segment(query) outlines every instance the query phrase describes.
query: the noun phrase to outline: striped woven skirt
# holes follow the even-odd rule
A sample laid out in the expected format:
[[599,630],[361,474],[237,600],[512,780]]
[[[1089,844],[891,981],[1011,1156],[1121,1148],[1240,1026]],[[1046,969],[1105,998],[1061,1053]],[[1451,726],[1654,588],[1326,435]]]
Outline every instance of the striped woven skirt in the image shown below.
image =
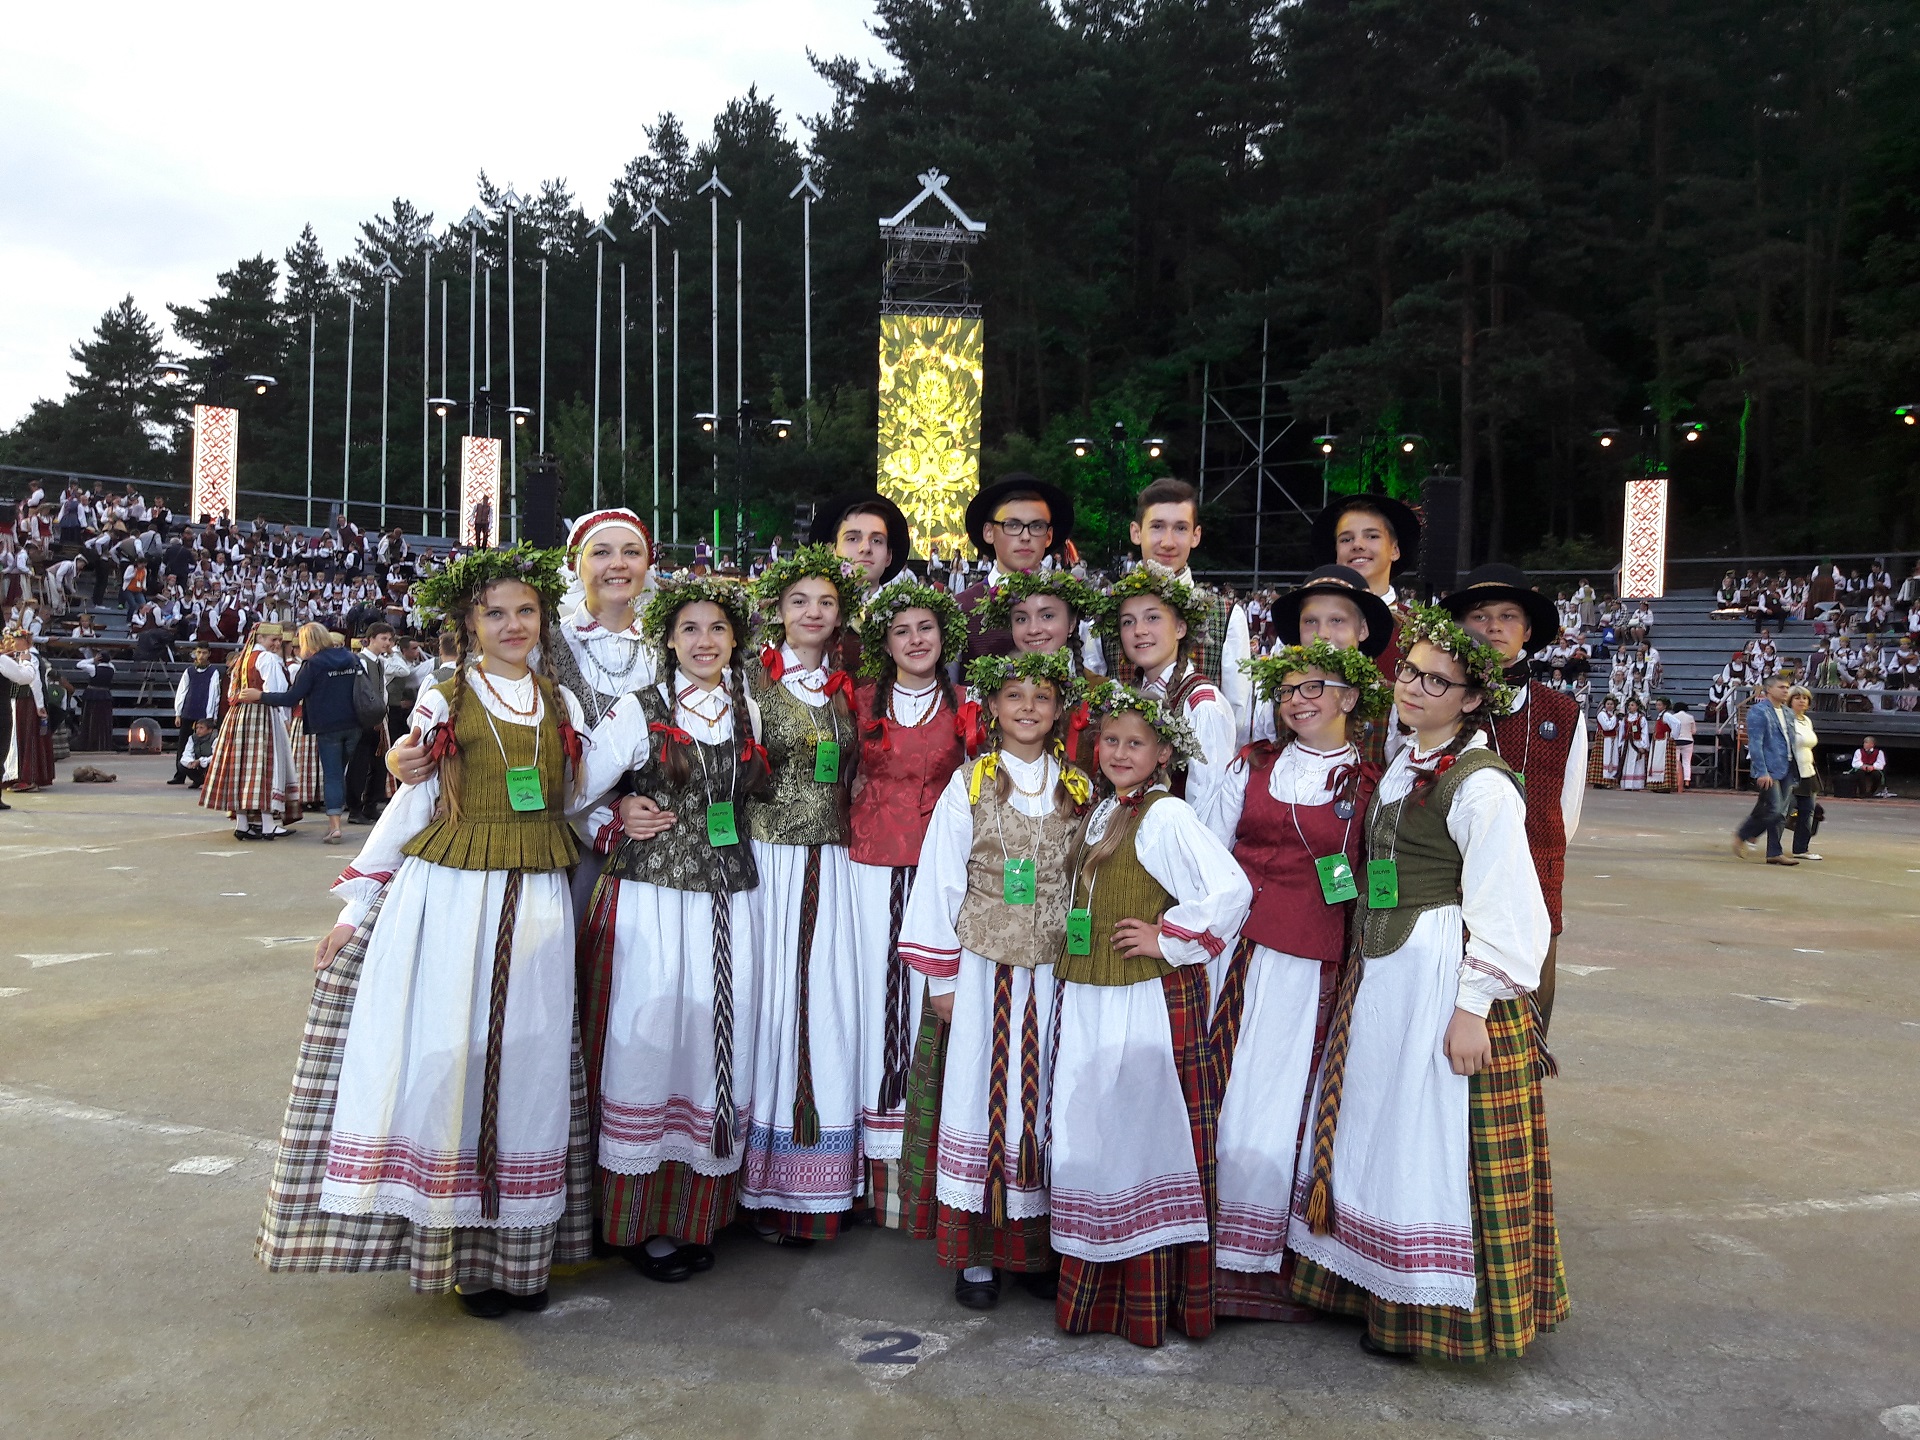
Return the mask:
[[287,733],[293,760],[293,771],[298,780],[294,788],[304,809],[325,809],[324,777],[316,738],[306,731],[302,717],[296,714],[290,720]]
[[233,704],[222,721],[198,804],[231,816],[285,812],[289,777],[277,760],[277,742],[283,742],[270,707],[258,704]]

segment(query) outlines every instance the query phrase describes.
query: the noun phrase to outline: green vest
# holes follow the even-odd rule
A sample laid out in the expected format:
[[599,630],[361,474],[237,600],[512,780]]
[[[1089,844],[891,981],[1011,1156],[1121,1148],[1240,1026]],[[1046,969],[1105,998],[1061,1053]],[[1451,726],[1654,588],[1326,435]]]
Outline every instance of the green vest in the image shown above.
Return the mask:
[[1149,874],[1138,857],[1134,838],[1148,810],[1169,796],[1167,791],[1150,792],[1135,812],[1116,814],[1110,823],[1124,830],[1118,847],[1097,865],[1091,884],[1082,867],[1083,843],[1072,867],[1071,907],[1091,909],[1091,952],[1084,956],[1064,954],[1054,967],[1057,979],[1095,985],[1118,986],[1163,978],[1175,968],[1162,958],[1124,956],[1114,948],[1111,937],[1116,924],[1125,919],[1156,921],[1174,902],[1172,896]]
[[1368,861],[1392,858],[1397,866],[1398,904],[1389,910],[1366,909],[1362,934],[1362,953],[1370,959],[1390,954],[1405,945],[1419,916],[1427,910],[1460,904],[1462,857],[1446,826],[1453,799],[1466,778],[1484,769],[1495,769],[1517,784],[1510,769],[1490,748],[1465,751],[1435,782],[1392,803],[1382,803],[1377,791],[1368,816]]

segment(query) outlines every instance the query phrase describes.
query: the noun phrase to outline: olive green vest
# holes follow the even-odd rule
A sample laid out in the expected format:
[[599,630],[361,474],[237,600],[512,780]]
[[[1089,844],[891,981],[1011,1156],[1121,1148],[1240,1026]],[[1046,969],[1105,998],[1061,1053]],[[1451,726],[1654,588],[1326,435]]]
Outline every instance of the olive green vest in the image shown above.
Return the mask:
[[1361,948],[1368,959],[1388,955],[1405,945],[1419,916],[1427,910],[1460,904],[1462,857],[1448,830],[1447,817],[1460,786],[1468,777],[1484,769],[1495,769],[1517,785],[1510,768],[1490,748],[1464,751],[1437,781],[1394,802],[1383,803],[1377,791],[1368,816],[1368,862],[1392,858],[1397,865],[1398,905],[1390,909],[1365,911]]
[[1149,794],[1135,812],[1120,811],[1109,822],[1124,832],[1117,848],[1097,866],[1091,887],[1080,858],[1087,846],[1079,847],[1073,867],[1072,907],[1091,909],[1091,951],[1087,956],[1064,954],[1054,968],[1057,978],[1078,983],[1109,986],[1128,985],[1163,978],[1176,968],[1162,958],[1123,956],[1112,945],[1113,928],[1124,919],[1156,921],[1174,902],[1172,896],[1150,875],[1139,860],[1134,839],[1147,811],[1170,794],[1161,790]]
[[[573,865],[579,853],[575,833],[563,817],[566,800],[565,756],[557,719],[564,701],[553,686],[543,684],[544,710],[538,729],[538,763],[544,810],[516,812],[509,803],[505,771],[535,764],[536,728],[490,717],[479,697],[471,692],[461,697],[452,721],[460,758],[459,783],[460,820],[452,821],[441,806],[433,821],[403,847],[404,853],[453,869],[553,871]],[[453,704],[456,681],[435,686]]]

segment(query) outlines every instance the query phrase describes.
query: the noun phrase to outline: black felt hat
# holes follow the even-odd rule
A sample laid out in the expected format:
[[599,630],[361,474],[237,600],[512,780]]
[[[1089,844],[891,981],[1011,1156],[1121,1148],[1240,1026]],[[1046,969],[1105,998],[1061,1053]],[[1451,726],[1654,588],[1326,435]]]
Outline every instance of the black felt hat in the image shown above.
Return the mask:
[[1053,526],[1048,550],[1059,550],[1071,539],[1074,525],[1074,508],[1071,499],[1059,488],[1024,472],[1014,472],[981,489],[968,505],[965,516],[966,530],[981,555],[992,554],[992,547],[984,541],[983,526],[993,519],[994,512],[1008,495],[1029,492],[1039,495],[1048,505]]
[[904,569],[909,557],[911,533],[907,518],[895,502],[877,492],[838,494],[816,503],[806,543],[834,546],[837,542],[839,524],[848,512],[856,509],[876,512],[883,516],[888,534],[890,557],[880,583],[891,581]]
[[1558,610],[1554,602],[1529,585],[1527,575],[1516,567],[1498,562],[1479,566],[1466,576],[1459,590],[1440,599],[1438,603],[1458,620],[1478,605],[1493,601],[1508,601],[1521,605],[1528,617],[1531,632],[1523,653],[1535,654],[1553,644],[1560,634],[1561,624]]
[[1380,493],[1364,493],[1338,497],[1316,517],[1309,532],[1311,558],[1322,565],[1337,562],[1336,536],[1340,519],[1349,511],[1357,509],[1375,510],[1385,517],[1393,531],[1401,554],[1391,567],[1391,573],[1396,576],[1414,567],[1418,558],[1421,536],[1420,520],[1412,508],[1403,502]]
[[1366,621],[1368,636],[1358,647],[1365,656],[1376,659],[1385,651],[1393,638],[1393,616],[1386,603],[1367,588],[1364,578],[1356,571],[1346,566],[1328,563],[1311,572],[1301,586],[1281,596],[1273,603],[1272,616],[1278,633],[1285,644],[1298,646],[1301,642],[1299,619],[1305,600],[1317,595],[1331,595],[1355,603]]

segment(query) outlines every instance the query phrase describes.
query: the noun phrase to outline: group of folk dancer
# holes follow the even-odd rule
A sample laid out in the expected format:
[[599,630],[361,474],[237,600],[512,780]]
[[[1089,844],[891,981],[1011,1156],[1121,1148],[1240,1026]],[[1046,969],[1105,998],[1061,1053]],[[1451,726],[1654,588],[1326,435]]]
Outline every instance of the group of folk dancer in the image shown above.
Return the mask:
[[1433,609],[1399,604],[1390,578],[1419,542],[1414,514],[1387,496],[1349,497],[1315,527],[1330,562],[1276,606],[1287,649],[1247,661],[1245,616],[1192,583],[1186,556],[1201,536],[1192,487],[1161,479],[1142,492],[1133,535],[1145,562],[1104,594],[1041,562],[1072,533],[1071,503],[1053,486],[1016,474],[980,491],[966,524],[993,570],[956,598],[903,572],[910,537],[899,509],[875,494],[823,505],[810,543],[748,584],[710,575],[654,584],[647,527],[626,510],[584,516],[568,538],[584,602],[564,620],[558,553],[484,551],[420,583],[420,600],[462,638],[454,678],[425,690],[387,764],[401,787],[337,885],[341,919],[325,940],[256,1254],[271,1271],[398,1270],[483,1318],[544,1307],[551,1266],[614,1253],[663,1283],[711,1269],[715,1232],[736,1220],[772,1247],[814,1246],[861,1222],[929,1238],[962,1306],[985,1310],[1012,1287],[1052,1304],[1061,1329],[1160,1344],[1169,1326],[1199,1339],[1224,1315],[1274,1321],[1356,1316],[1369,1354],[1474,1361],[1519,1354],[1567,1314],[1542,1101],[1561,866],[1581,787],[1562,783],[1585,730],[1567,696],[1509,680],[1558,629],[1515,571],[1485,571]]

